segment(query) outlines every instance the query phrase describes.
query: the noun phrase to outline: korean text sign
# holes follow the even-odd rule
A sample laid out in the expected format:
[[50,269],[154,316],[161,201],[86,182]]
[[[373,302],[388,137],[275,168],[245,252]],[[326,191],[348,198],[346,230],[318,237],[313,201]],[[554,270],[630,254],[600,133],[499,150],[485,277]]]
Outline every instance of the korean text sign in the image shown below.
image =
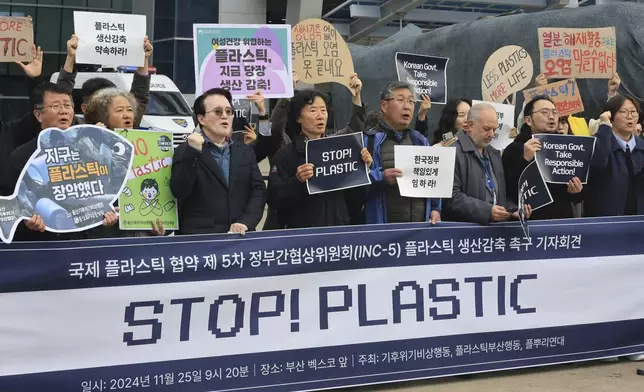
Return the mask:
[[[219,390],[256,390],[280,392],[335,388],[586,360],[644,352],[644,291],[638,271],[644,251],[642,217],[602,219],[531,222],[531,236],[526,239],[517,224],[504,224],[485,227],[444,222],[436,229],[424,223],[311,229],[248,233],[245,239],[230,235],[134,238],[75,242],[72,247],[54,243],[29,243],[1,247],[0,294],[0,390],[66,392],[119,389],[119,385],[130,385],[129,391],[165,391],[180,388],[196,392]],[[613,307],[615,296],[620,298],[621,306]]]
[[503,102],[508,96],[525,88],[531,82],[533,74],[533,65],[532,60],[528,52],[523,47],[512,45],[500,48],[491,55],[486,62],[482,77],[482,96],[484,101],[499,102]]
[[589,28],[585,29],[567,28],[538,28],[541,72],[548,78],[592,78],[609,79],[616,73],[616,36],[614,26],[604,28]]
[[324,20],[312,18],[301,21],[293,28],[293,41],[292,45],[293,67],[302,82],[313,84],[332,82],[339,83],[349,88],[350,78],[354,71],[353,61],[347,45],[342,37],[337,31],[334,26]]
[[306,141],[306,162],[313,164],[314,176],[306,182],[309,194],[313,194],[345,189],[367,185],[371,183],[368,169],[361,157],[361,151],[364,145],[363,134],[359,132],[346,135],[336,136]]
[[126,186],[119,197],[120,215],[120,228],[126,230],[151,230],[153,222],[161,221],[165,230],[178,230],[178,217],[177,202],[172,193],[169,186],[172,166],[173,152],[172,133],[159,131],[119,130],[119,133],[133,144],[135,153],[132,168],[128,173]]
[[0,16],[0,62],[24,61],[29,62],[33,60],[32,47],[34,43],[33,30],[33,26],[31,17],[18,17]]
[[421,146],[407,146],[395,145],[394,150],[395,167],[402,170],[402,176],[397,179],[400,195],[405,197],[426,198],[451,198],[453,187],[455,160],[456,149],[452,148]]
[[5,242],[11,242],[18,223],[36,214],[42,218],[47,230],[55,233],[78,232],[101,225],[106,212],[113,210],[113,204],[122,190],[133,159],[133,146],[124,138],[109,130],[91,125],[78,125],[63,131],[53,127],[41,132],[38,138],[38,147],[25,166],[20,175],[13,195],[9,197],[0,197],[0,237]]
[[525,102],[528,102],[538,95],[545,95],[550,97],[553,101],[559,113],[559,117],[566,117],[572,114],[583,112],[584,108],[582,98],[575,79],[568,79],[543,86],[525,90],[523,91]]
[[146,33],[146,15],[138,15],[100,13],[74,11],[74,28],[79,40],[77,54],[77,62],[82,63],[115,66],[123,65],[140,67],[144,65],[145,58],[144,45],[144,40]]
[[431,103],[445,104],[447,99],[447,74],[446,72],[449,59],[447,58],[396,52],[396,68],[399,81],[403,81],[412,84],[414,87],[415,100],[422,101],[421,95],[428,95],[431,99]]
[[[491,144],[495,149],[501,150],[505,149],[514,139],[510,137],[513,128],[515,128],[515,106],[506,104],[491,102],[484,102],[486,103],[492,105],[497,113],[498,121],[498,126],[495,132],[494,138]],[[483,101],[472,100],[472,104],[475,105],[483,102]]]
[[196,92],[197,96],[212,88],[223,88],[229,90],[234,98],[244,98],[260,90],[266,98],[292,97],[293,93],[291,53],[291,31],[289,25],[202,24],[195,24],[193,28]]
[[535,159],[545,182],[552,183],[567,184],[572,178],[578,177],[582,184],[586,184],[590,169],[590,165],[597,138],[588,136],[575,136],[552,134],[537,134],[533,136],[541,142],[541,150],[536,153]]

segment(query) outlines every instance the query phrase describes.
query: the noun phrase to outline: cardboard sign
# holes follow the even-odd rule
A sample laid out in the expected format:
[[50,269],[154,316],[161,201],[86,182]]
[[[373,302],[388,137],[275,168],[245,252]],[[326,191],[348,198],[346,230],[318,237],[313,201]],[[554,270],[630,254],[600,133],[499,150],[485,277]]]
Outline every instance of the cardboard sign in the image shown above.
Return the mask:
[[367,185],[371,184],[369,170],[361,157],[361,151],[365,146],[362,132],[332,137],[327,137],[306,141],[306,162],[314,165],[314,177],[306,181],[309,194],[314,194],[334,191]]
[[567,117],[572,114],[583,112],[584,110],[583,102],[575,79],[568,79],[543,86],[525,90],[523,92],[525,102],[529,102],[535,97],[539,95],[544,95],[548,96],[553,100],[560,117]]
[[538,28],[541,73],[548,78],[591,78],[610,79],[616,71],[616,36],[614,26],[604,28],[587,28],[583,29],[569,28]]
[[146,15],[140,15],[101,13],[74,11],[74,29],[79,41],[77,52],[77,63],[98,64],[118,67],[122,65],[140,67],[144,65],[145,58],[144,43],[146,32]]
[[400,195],[405,197],[424,198],[452,198],[456,150],[452,148],[421,146],[407,146],[395,145],[394,150],[395,167],[402,170],[402,176],[397,179]]
[[292,28],[293,39],[292,46],[293,68],[297,73],[300,81],[310,84],[333,82],[339,83],[349,88],[350,77],[354,72],[353,61],[347,45],[342,37],[331,24],[321,19],[311,18],[300,22]]
[[234,98],[244,98],[260,90],[266,98],[280,98],[293,96],[291,53],[291,31],[289,25],[225,24],[194,24],[193,32],[196,90],[197,96],[212,88],[223,88],[229,90]]
[[31,17],[20,17],[0,16],[0,62],[12,62],[16,61],[29,62],[33,61],[33,56],[32,47],[34,43],[33,26]]
[[488,59],[485,65],[482,77],[482,96],[484,101],[499,102],[503,102],[505,98],[516,92],[520,91],[529,85],[533,77],[533,65],[532,60],[528,52],[520,46],[505,46],[494,52]]
[[122,230],[152,230],[152,222],[162,221],[165,230],[178,230],[178,211],[177,202],[170,190],[170,183],[173,154],[172,132],[133,130],[118,130],[117,132],[131,142],[135,148],[135,154],[132,167],[128,172],[126,185],[119,197],[120,215],[119,225]]
[[583,184],[586,184],[589,172],[591,159],[595,149],[596,138],[587,136],[575,136],[552,134],[537,134],[533,136],[540,141],[542,146],[541,150],[536,153],[536,161],[543,176],[545,181],[549,183],[566,184],[574,177],[578,177]]
[[28,219],[34,214],[38,214],[44,222],[48,231],[57,233],[76,232],[102,225],[104,214],[109,211],[113,211],[113,204],[121,193],[125,184],[127,174],[132,164],[134,147],[128,140],[107,129],[91,125],[78,125],[63,131],[56,128],[50,128],[41,132],[38,138],[38,147],[25,166],[20,175],[13,195],[9,197],[0,197],[0,237],[3,242],[10,243],[20,221]]
[[[512,130],[515,126],[515,106],[511,105],[492,102],[484,102],[493,106],[497,113],[498,119],[498,126],[495,132],[494,138],[491,144],[495,149],[501,150],[505,149],[514,139],[510,137]],[[472,100],[472,105],[483,103],[483,101]]]
[[415,90],[414,93],[416,101],[422,101],[422,95],[428,95],[432,103],[445,104],[447,99],[447,80],[446,71],[449,58],[430,56],[396,52],[396,64],[398,80],[412,84]]

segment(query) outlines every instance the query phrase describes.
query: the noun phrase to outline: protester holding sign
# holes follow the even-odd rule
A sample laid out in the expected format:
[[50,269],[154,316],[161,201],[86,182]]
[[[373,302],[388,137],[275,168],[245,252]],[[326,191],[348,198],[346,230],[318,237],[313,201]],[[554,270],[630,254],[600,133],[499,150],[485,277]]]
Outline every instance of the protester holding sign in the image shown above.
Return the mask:
[[596,134],[597,142],[592,162],[586,195],[585,206],[586,216],[592,217],[603,216],[636,215],[644,214],[644,141],[636,136],[636,129],[639,118],[639,104],[634,98],[620,95],[609,100],[605,106],[606,112],[600,117],[601,123]]
[[397,178],[402,176],[403,172],[399,168],[395,168],[394,159],[394,146],[399,145],[429,146],[428,140],[419,131],[409,129],[412,120],[415,103],[413,86],[405,82],[398,81],[387,84],[380,93],[380,107],[383,115],[375,129],[375,134],[365,136],[365,145],[372,146],[374,163],[371,169],[372,186],[365,207],[365,218],[367,224],[381,223],[430,222],[434,224],[440,221],[441,201],[437,199],[409,198],[401,196],[397,183]]
[[[292,98],[289,105],[287,130],[293,137],[292,143],[279,150],[275,157],[268,183],[268,205],[278,211],[280,224],[287,228],[335,226],[347,225],[351,223],[351,211],[360,209],[364,201],[365,188],[355,188],[339,191],[311,194],[307,190],[307,181],[315,175],[315,167],[306,161],[306,141],[322,138],[325,134],[328,116],[326,95],[316,90],[301,90]],[[370,167],[373,161],[368,151],[363,147],[360,159]],[[346,129],[345,133],[349,133],[350,129]]]
[[[506,173],[507,185],[507,198],[518,204],[518,187],[520,176],[529,163],[533,161],[537,152],[542,148],[541,142],[532,136],[536,134],[558,134],[558,112],[552,100],[546,96],[536,96],[533,100],[527,103],[524,110],[525,114],[525,121],[518,136],[505,150],[503,156],[503,165]],[[532,216],[533,219],[558,219],[573,218],[573,205],[581,202],[583,198],[581,193],[583,188],[582,182],[579,177],[574,177],[566,184],[548,183],[548,188],[553,198],[553,202],[535,211]]]
[[173,194],[179,201],[179,225],[181,234],[196,234],[233,232],[244,235],[248,230],[253,231],[263,215],[266,198],[266,188],[252,149],[249,145],[231,142],[233,114],[232,96],[229,91],[219,88],[214,88],[206,92],[194,101],[194,114],[200,129],[189,136],[187,142],[175,149],[170,186]]
[[[456,151],[456,159],[453,190],[451,199],[446,199],[445,214],[446,220],[470,222],[486,225],[492,222],[498,222],[505,221],[511,218],[518,219],[517,204],[506,197],[506,181],[499,151],[491,146],[495,131],[498,127],[498,116],[493,106],[488,103],[481,103],[473,106],[468,114],[468,119],[465,125],[466,131],[459,131],[457,135],[458,139],[455,145]],[[524,210],[526,219],[530,217],[532,211],[530,206],[526,204]]]
[[[144,63],[142,67],[138,67],[133,76],[132,85],[130,91],[138,103],[134,118],[134,127],[138,127],[145,112],[149,99],[150,82],[149,67],[149,60],[153,52],[153,47],[146,35],[143,43],[144,53]],[[70,93],[74,90],[76,75],[76,57],[79,39],[76,35],[72,35],[70,39],[67,43],[67,57],[64,65],[60,70],[57,83],[65,87]],[[82,103],[81,104],[81,110],[84,114],[91,98],[93,94],[103,88],[116,87],[116,85],[108,79],[98,77],[89,79],[82,85],[81,90]]]

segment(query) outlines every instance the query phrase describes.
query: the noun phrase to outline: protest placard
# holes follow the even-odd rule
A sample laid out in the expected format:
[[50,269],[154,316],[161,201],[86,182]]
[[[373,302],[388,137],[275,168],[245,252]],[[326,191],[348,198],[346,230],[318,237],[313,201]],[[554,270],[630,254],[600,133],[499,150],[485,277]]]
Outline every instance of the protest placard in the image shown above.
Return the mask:
[[50,128],[41,132],[38,138],[38,147],[24,167],[18,179],[13,195],[9,197],[0,197],[0,238],[5,242],[10,242],[20,221],[31,218],[34,213],[41,217],[48,231],[57,233],[76,232],[102,225],[105,213],[113,210],[113,204],[118,198],[126,182],[126,176],[132,164],[134,147],[128,140],[109,130],[91,125],[77,125],[64,131],[56,128]]
[[[493,106],[497,113],[498,119],[498,126],[495,132],[494,138],[491,144],[495,149],[501,150],[505,149],[514,139],[510,137],[512,130],[515,126],[515,106],[511,105],[493,102],[484,102]],[[472,100],[472,105],[483,103],[483,101]]]
[[533,211],[552,203],[553,201],[550,191],[540,171],[536,162],[532,161],[523,171],[519,179],[518,190],[519,188],[519,193],[518,197],[520,201],[520,209],[522,208],[522,204],[530,205]]
[[426,198],[451,198],[453,185],[456,148],[420,146],[411,146],[395,145],[394,150],[394,161],[395,167],[402,170],[402,176],[397,179],[400,195],[405,197]]
[[306,162],[314,165],[314,176],[306,182],[309,194],[315,194],[357,187],[371,184],[369,170],[362,160],[361,151],[365,146],[362,132],[345,135],[308,140],[306,144]]
[[142,67],[145,61],[144,42],[146,31],[146,15],[117,14],[74,11],[74,29],[78,38],[77,63],[96,64],[112,66],[124,65]]
[[300,81],[310,84],[333,82],[341,84],[350,89],[350,78],[354,71],[353,61],[347,45],[342,37],[337,31],[334,26],[323,20],[314,18],[310,18],[300,22],[292,28],[293,36],[292,50],[293,62],[293,68],[298,74]]
[[554,134],[537,134],[533,136],[541,142],[541,150],[536,153],[536,161],[545,181],[549,183],[567,184],[572,178],[578,177],[582,184],[586,184],[590,167],[590,163],[593,155],[596,141],[596,137],[584,136],[574,136]]
[[583,112],[584,110],[583,102],[575,79],[569,79],[525,90],[523,92],[525,102],[529,102],[535,97],[539,95],[544,95],[550,97],[553,101],[559,113],[559,117],[566,117],[572,114]]
[[178,230],[178,215],[177,202],[170,189],[170,182],[173,154],[172,132],[132,130],[116,130],[119,134],[129,140],[134,147],[135,153],[132,166],[128,173],[126,186],[119,197],[120,215],[119,223],[122,230],[151,230],[153,222],[161,221],[165,230]]
[[33,59],[32,47],[34,43],[32,18],[30,17],[0,16],[0,62],[12,62],[16,61],[31,62]]
[[234,98],[245,98],[259,90],[267,98],[276,98],[291,97],[293,93],[291,53],[291,31],[289,25],[225,24],[194,24],[193,28],[196,96],[212,88],[223,88],[229,90]]
[[447,81],[446,70],[449,59],[443,57],[429,56],[397,52],[395,57],[398,80],[409,83],[414,86],[414,93],[416,101],[422,101],[422,95],[428,95],[432,103],[445,104],[447,99]]
[[481,83],[483,100],[494,102],[503,102],[508,96],[525,88],[531,82],[533,75],[533,65],[532,60],[528,52],[523,47],[511,45],[503,47],[494,52],[488,59],[485,65]]
[[593,78],[610,79],[616,71],[616,36],[614,27],[596,28],[548,28],[538,28],[541,73],[548,78]]

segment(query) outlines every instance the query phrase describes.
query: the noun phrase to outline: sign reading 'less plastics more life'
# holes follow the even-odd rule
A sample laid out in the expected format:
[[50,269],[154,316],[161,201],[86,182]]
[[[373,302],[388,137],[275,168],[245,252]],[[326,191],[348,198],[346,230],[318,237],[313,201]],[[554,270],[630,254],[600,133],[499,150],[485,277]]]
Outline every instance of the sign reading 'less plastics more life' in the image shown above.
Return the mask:
[[314,165],[314,176],[306,182],[309,194],[321,193],[357,187],[371,184],[368,168],[362,160],[361,151],[364,147],[363,133],[359,132],[346,135],[336,136],[306,141],[306,162]]
[[0,62],[28,61],[29,62],[33,60],[33,56],[32,47],[34,43],[33,30],[33,25],[31,17],[18,17],[0,16]]
[[595,146],[596,138],[587,136],[577,136],[546,134],[537,134],[533,136],[541,142],[541,150],[536,153],[536,161],[545,181],[549,183],[567,184],[572,178],[577,177],[584,185],[587,182],[591,161]]
[[445,104],[447,99],[447,80],[446,71],[449,58],[429,56],[398,52],[396,54],[396,68],[399,81],[407,82],[413,85],[415,98],[418,102],[422,100],[422,95],[428,95],[432,103]]
[[503,102],[508,96],[525,88],[531,82],[533,75],[533,67],[532,60],[528,52],[523,48],[519,46],[505,46],[494,52],[488,59],[485,65],[482,77],[482,96],[484,101],[499,102]]
[[74,27],[78,40],[77,63],[96,64],[114,66],[124,65],[142,67],[145,61],[144,40],[146,33],[146,15],[133,15],[74,11]]

